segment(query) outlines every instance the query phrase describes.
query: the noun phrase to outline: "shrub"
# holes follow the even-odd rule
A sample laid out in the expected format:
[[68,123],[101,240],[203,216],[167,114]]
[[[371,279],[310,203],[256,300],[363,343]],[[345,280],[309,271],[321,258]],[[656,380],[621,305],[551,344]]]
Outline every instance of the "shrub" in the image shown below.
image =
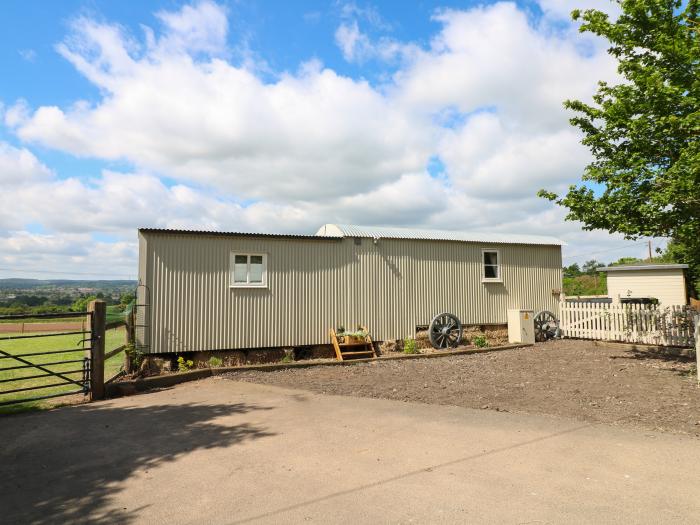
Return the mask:
[[145,354],[136,348],[136,346],[132,343],[130,343],[125,346],[125,352],[129,358],[131,365],[132,370],[138,370],[142,364]]
[[185,372],[189,370],[193,367],[194,364],[192,360],[185,360],[183,356],[179,356],[177,360],[178,366],[178,371],[181,372]]
[[479,335],[475,337],[474,336],[473,343],[474,345],[480,348],[483,348],[488,346],[488,342],[485,336],[483,335]]
[[210,368],[214,368],[221,367],[223,363],[222,359],[218,357],[214,356],[213,356],[209,358],[208,363]]
[[404,354],[416,354],[420,353],[417,347],[416,340],[412,338],[409,338],[404,341],[403,350]]

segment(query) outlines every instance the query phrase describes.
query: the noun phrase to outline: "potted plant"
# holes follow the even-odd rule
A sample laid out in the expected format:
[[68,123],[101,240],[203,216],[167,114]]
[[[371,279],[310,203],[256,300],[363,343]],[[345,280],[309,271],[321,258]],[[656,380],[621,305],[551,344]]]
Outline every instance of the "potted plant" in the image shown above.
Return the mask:
[[364,343],[368,334],[364,328],[360,326],[356,331],[352,332],[345,332],[346,339],[348,343]]

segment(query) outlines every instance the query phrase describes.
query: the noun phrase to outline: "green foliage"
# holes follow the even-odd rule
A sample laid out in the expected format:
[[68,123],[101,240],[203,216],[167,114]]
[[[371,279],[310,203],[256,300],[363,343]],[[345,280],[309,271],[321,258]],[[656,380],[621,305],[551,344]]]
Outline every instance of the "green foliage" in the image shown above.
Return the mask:
[[106,307],[106,321],[109,325],[111,323],[122,322],[125,320],[124,311],[120,307],[123,305],[112,305]]
[[576,277],[581,276],[582,272],[578,264],[576,263],[575,263],[571,265],[563,268],[563,275],[565,278],[568,277]]
[[485,336],[483,335],[479,335],[475,337],[474,337],[472,341],[474,345],[480,348],[484,348],[489,346],[488,342]]
[[605,266],[605,264],[596,260],[589,260],[584,263],[582,269],[582,273],[590,275],[594,275],[598,273],[598,269]]
[[605,295],[607,292],[607,274],[599,273],[595,275],[582,274],[575,277],[563,277],[563,291],[565,295],[570,296]]
[[97,299],[97,295],[91,295],[82,297],[74,301],[70,309],[75,312],[82,312],[87,310],[88,304],[92,301]]
[[700,0],[616,0],[623,11],[614,22],[603,12],[592,9],[572,12],[573,19],[581,21],[580,30],[606,38],[610,42],[609,53],[618,60],[618,70],[624,81],[615,86],[601,81],[591,104],[576,100],[565,101],[565,107],[576,113],[570,122],[584,133],[583,143],[592,151],[594,159],[586,168],[580,185],[570,187],[566,195],[560,196],[542,189],[538,194],[569,209],[568,219],[583,222],[586,230],[600,229],[621,233],[630,238],[645,236],[672,238],[676,247],[673,254],[676,261],[692,265],[691,280],[700,275],[700,80]]
[[369,332],[365,330],[360,327],[358,327],[358,329],[354,331],[347,331],[337,332],[337,335],[360,338],[364,338],[368,336]]
[[294,361],[294,358],[292,354],[290,353],[286,353],[280,360],[281,363],[290,363]]
[[420,352],[417,347],[417,345],[416,340],[412,338],[407,338],[409,339],[404,340],[403,349],[403,353],[408,354],[419,354]]
[[598,271],[600,267],[605,267],[604,263],[594,260],[589,260],[583,264],[583,268],[579,268],[578,264],[572,264],[571,266],[563,268],[563,291],[565,295],[573,296],[586,295],[604,295],[607,291],[607,274]]
[[193,361],[191,360],[185,360],[185,358],[181,356],[180,355],[177,359],[178,369],[179,372],[185,372],[192,369],[194,365]]
[[222,366],[223,362],[221,358],[215,356],[211,356],[208,361],[209,367],[212,368],[217,368]]
[[135,301],[135,294],[131,292],[128,292],[121,295],[119,301],[120,304],[125,306]]
[[145,354],[138,349],[133,343],[130,343],[125,346],[125,352],[129,358],[129,360],[131,363],[132,370],[138,370],[142,364]]
[[684,263],[689,265],[688,274],[688,281],[689,291],[694,293],[695,296],[700,296],[700,257],[693,251],[693,247],[683,242],[677,241],[671,241],[657,259],[659,262],[672,263]]
[[642,260],[634,257],[623,257],[614,262],[613,262],[609,265],[614,266],[627,265],[631,265],[644,262],[646,262]]
[[14,304],[10,306],[0,306],[0,315],[36,314],[51,313],[59,313],[64,312],[68,309],[64,306],[50,305],[32,306],[34,307],[18,304]]

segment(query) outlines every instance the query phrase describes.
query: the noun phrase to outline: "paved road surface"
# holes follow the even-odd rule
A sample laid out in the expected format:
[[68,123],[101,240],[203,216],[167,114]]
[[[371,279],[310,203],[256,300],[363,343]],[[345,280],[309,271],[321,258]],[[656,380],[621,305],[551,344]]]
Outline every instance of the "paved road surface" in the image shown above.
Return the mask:
[[329,396],[213,378],[157,392],[47,412],[0,418],[0,521],[4,523],[59,523],[66,522],[166,524],[309,523],[696,523],[700,514],[700,439],[586,424],[573,420],[379,400]]

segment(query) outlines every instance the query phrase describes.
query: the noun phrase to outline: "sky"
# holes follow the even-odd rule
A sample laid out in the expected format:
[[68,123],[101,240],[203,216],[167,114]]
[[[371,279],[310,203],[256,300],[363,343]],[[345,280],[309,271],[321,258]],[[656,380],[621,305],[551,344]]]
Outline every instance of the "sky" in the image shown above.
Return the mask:
[[646,256],[647,245],[603,232],[583,232],[580,223],[565,221],[566,211],[535,195],[541,187],[559,193],[579,180],[591,158],[562,103],[566,98],[590,101],[599,80],[617,81],[616,62],[606,53],[606,42],[580,32],[569,16],[571,9],[597,7],[615,16],[615,5],[605,0],[531,0],[515,2],[427,1],[350,2],[338,1],[154,1],[150,2],[5,0],[0,18],[0,277],[73,278],[136,278],[137,228],[148,227],[313,234],[325,222],[551,235],[564,239],[564,263]]

